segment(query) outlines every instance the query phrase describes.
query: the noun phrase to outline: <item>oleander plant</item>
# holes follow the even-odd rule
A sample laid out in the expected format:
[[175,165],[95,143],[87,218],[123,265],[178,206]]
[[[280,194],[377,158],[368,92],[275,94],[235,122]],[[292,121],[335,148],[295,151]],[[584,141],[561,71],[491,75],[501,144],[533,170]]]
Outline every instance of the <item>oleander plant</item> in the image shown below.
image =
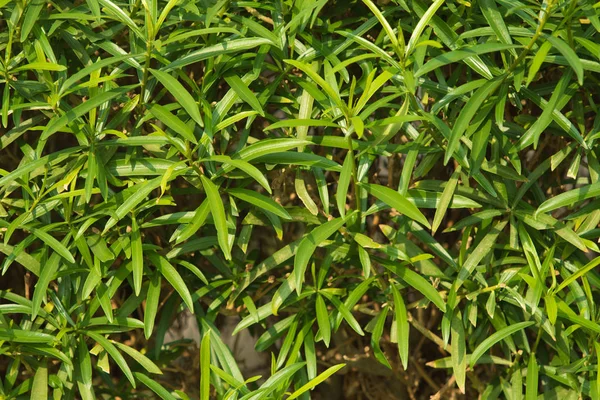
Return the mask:
[[[0,0],[0,399],[244,399],[583,399],[600,399],[600,247],[600,2],[585,0]],[[254,375],[240,360],[230,338],[244,334],[258,355],[265,355],[264,373]],[[171,333],[185,316],[190,317],[200,339],[173,339]]]

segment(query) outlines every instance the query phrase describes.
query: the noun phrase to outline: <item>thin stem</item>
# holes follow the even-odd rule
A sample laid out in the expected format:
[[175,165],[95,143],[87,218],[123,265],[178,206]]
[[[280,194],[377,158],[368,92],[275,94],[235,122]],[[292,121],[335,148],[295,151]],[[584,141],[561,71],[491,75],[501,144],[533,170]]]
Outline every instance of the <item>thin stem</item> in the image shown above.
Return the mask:
[[353,187],[355,202],[356,211],[358,212],[358,216],[357,221],[360,228],[361,214],[361,207],[360,200],[358,183],[356,165],[355,158],[351,136],[347,136],[347,140],[349,148],[348,151],[352,153],[352,157],[350,157],[352,176]]
[[136,3],[135,3],[133,8],[129,16],[131,18],[133,18],[135,14],[136,14],[139,9],[141,4],[141,0],[136,0]]
[[507,284],[503,283],[499,283],[499,284],[487,287],[475,292],[471,293],[467,295],[457,297],[460,299],[466,298],[470,300],[475,298],[480,294],[488,292],[491,292],[496,290],[505,288]]
[[508,69],[504,81],[508,76],[508,75],[516,69],[520,63],[527,55],[531,50],[536,42],[542,34],[542,32],[550,16],[552,7],[553,7],[553,2],[549,1],[546,9],[542,9],[541,11],[543,14],[534,35],[521,53]]
[[538,332],[535,343],[531,351],[530,356],[535,356],[535,354],[536,352],[542,336],[543,330],[542,326],[540,326],[538,330]]
[[153,42],[152,40],[148,40],[146,44],[146,52],[145,63],[143,72],[143,76],[141,86],[141,100],[140,105],[145,106],[145,93],[148,79],[149,75],[149,71],[150,65]]
[[436,335],[420,323],[413,317],[411,313],[407,313],[407,319],[410,324],[424,336],[439,346],[442,350],[446,351],[447,347],[439,336]]

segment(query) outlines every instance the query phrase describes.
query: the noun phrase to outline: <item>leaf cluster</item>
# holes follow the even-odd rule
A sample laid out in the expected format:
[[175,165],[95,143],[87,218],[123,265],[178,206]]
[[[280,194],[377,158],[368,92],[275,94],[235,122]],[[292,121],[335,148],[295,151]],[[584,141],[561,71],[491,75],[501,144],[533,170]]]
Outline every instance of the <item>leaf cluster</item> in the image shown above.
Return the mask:
[[[313,389],[335,373],[357,374],[359,359],[373,359],[400,378],[414,398],[445,397],[454,385],[466,398],[600,398],[599,296],[600,166],[597,140],[600,136],[600,7],[592,1],[448,0],[280,0],[258,1],[200,0],[57,0],[0,0],[0,346],[0,399],[152,398],[309,399]],[[179,342],[167,343],[166,335],[175,318],[191,312],[200,332],[200,387],[185,391],[162,378],[181,354]],[[255,350],[272,354],[269,377],[247,376],[219,331],[224,317],[238,317],[234,335],[246,330],[257,336]],[[410,388],[415,376],[426,375],[424,387]]]

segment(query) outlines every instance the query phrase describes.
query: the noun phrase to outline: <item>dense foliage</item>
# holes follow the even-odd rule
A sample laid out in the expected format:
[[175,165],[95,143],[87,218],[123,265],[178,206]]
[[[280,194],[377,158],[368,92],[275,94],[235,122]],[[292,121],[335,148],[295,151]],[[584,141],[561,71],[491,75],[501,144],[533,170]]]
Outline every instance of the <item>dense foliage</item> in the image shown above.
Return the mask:
[[[600,12],[593,0],[478,0],[244,1],[216,0],[0,0],[0,89],[2,93],[0,140],[0,399],[187,398],[290,399],[315,397],[329,377],[346,376],[345,398],[446,398],[452,396],[519,399],[600,397],[599,297],[600,147]],[[257,337],[256,350],[272,354],[270,373],[261,378],[245,375],[219,330],[224,319],[239,316],[234,334],[247,330]],[[184,386],[169,370],[189,347],[189,342],[167,342],[164,337],[175,319],[187,310],[193,313],[202,337],[199,352],[185,367],[197,371],[196,384]]]

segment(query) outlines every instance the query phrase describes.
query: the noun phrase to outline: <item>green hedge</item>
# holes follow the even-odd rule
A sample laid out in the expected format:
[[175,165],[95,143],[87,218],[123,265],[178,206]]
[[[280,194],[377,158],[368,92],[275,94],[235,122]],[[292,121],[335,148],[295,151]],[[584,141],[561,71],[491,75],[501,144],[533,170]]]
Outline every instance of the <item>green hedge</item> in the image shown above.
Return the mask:
[[[336,373],[356,380],[361,360],[377,361],[415,398],[455,396],[516,399],[600,397],[599,277],[600,167],[597,140],[600,136],[600,5],[591,0],[478,0],[297,1],[159,0],[0,0],[0,89],[2,93],[0,140],[0,399],[188,398],[267,399],[311,398],[311,390]],[[184,387],[168,373],[188,342],[167,343],[164,336],[175,319],[187,310],[193,313],[202,338],[195,364],[195,384]],[[257,338],[256,350],[272,355],[270,373],[260,378],[245,375],[219,330],[225,317],[239,316],[235,334],[247,329]],[[350,341],[360,352],[348,351]]]

